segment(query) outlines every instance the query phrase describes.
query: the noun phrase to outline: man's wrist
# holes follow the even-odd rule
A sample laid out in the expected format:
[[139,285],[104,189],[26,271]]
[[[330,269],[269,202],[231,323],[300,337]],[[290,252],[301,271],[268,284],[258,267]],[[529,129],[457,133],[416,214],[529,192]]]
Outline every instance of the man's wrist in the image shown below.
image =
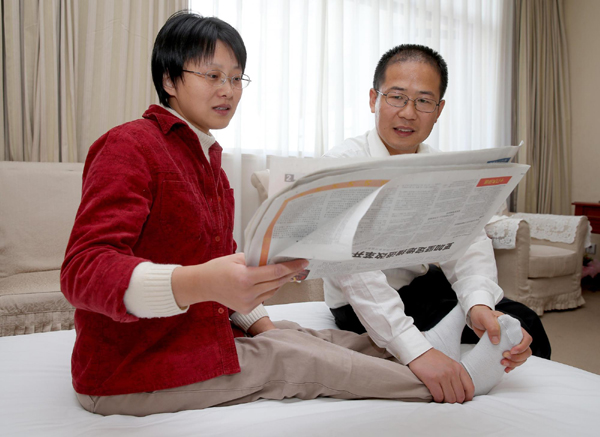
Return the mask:
[[425,353],[433,347],[417,327],[413,325],[407,329],[391,341],[385,346],[388,351],[397,358],[400,363],[404,365],[408,365],[412,361]]
[[406,364],[408,367],[417,360],[422,357],[427,353],[433,349],[432,345],[430,348],[424,351],[424,352],[417,356],[413,358],[410,362]]
[[470,307],[467,313],[467,315],[468,317],[471,312],[471,311],[475,309],[475,311],[477,311],[479,307],[480,308],[488,310],[493,311],[494,309],[487,305],[483,304],[477,304]]
[[472,319],[472,312],[475,308],[477,313],[478,310],[476,308],[479,308],[491,311],[495,310],[493,305],[489,305],[485,303],[475,303],[477,304],[472,304],[465,313],[465,322],[468,327],[472,329],[473,328]]

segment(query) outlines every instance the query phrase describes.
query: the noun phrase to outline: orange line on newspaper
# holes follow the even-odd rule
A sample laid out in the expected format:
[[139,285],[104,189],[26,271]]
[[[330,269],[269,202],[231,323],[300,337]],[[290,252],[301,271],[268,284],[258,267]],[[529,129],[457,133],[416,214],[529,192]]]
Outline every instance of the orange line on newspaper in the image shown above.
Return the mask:
[[362,180],[343,183],[338,183],[326,186],[315,188],[305,192],[300,193],[288,199],[284,202],[268,227],[263,240],[259,265],[259,266],[267,265],[268,256],[274,228],[275,224],[279,219],[290,201],[312,194],[335,189],[357,187],[380,187],[386,184],[390,180]]
[[483,178],[478,182],[477,187],[487,186],[491,186],[507,184],[511,178],[510,176],[505,176],[505,177]]

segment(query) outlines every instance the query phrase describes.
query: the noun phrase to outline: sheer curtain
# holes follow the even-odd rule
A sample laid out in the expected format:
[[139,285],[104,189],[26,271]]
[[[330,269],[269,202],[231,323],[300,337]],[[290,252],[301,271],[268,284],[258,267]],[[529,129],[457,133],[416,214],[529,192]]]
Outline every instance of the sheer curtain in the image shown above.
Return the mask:
[[185,0],[4,0],[0,9],[0,41],[3,53],[1,68],[0,92],[3,98],[0,155],[1,160],[68,162],[84,161],[90,144],[109,129],[117,125],[140,117],[149,104],[158,101],[151,79],[150,68],[150,57],[156,33],[171,14],[188,6]]
[[427,142],[445,151],[487,148],[510,144],[510,116],[512,24],[513,1],[491,0],[286,0],[190,0],[190,9],[206,16],[216,16],[236,27],[244,39],[248,52],[247,73],[253,81],[244,93],[238,112],[227,129],[214,133],[227,154],[224,161],[239,203],[236,209],[236,239],[241,242],[241,232],[258,203],[256,194],[248,182],[252,172],[266,167],[268,155],[317,157],[349,137],[361,134],[375,126],[369,107],[369,92],[376,63],[384,52],[398,44],[415,43],[427,45],[440,52],[448,63],[450,74],[445,110]]
[[515,36],[516,52],[516,80],[514,118],[515,126],[512,133],[525,140],[525,147],[520,151],[519,162],[532,165],[525,180],[519,185],[517,211],[548,214],[571,214],[571,183],[572,179],[571,118],[567,45],[564,23],[563,0],[516,0]]

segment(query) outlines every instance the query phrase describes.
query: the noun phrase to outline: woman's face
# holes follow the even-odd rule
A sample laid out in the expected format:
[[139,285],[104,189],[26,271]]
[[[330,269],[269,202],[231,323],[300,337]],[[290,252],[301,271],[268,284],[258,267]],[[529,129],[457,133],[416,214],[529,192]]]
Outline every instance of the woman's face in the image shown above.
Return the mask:
[[[169,78],[165,78],[163,84],[165,90],[170,96],[169,105],[185,119],[207,135],[211,129],[222,129],[227,127],[235,112],[242,95],[242,89],[233,88],[230,79],[220,86],[213,86],[203,76],[199,76],[192,73],[184,72],[180,80],[173,84]],[[231,49],[218,39],[215,48],[213,60],[197,63],[189,62],[184,65],[184,69],[204,73],[213,70],[220,70],[229,77],[240,76],[243,72]]]

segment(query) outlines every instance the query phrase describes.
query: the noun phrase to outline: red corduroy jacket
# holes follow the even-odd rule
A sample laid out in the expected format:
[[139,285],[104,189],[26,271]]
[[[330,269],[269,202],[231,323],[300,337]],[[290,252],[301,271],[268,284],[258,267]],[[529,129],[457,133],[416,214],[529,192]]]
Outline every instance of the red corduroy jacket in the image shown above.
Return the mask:
[[76,308],[75,316],[76,340],[72,357],[73,386],[78,393],[92,395],[115,395],[172,388],[240,371],[233,337],[243,334],[230,326],[228,309],[215,302],[192,305],[185,314],[163,318],[141,319],[127,313],[123,300],[133,269],[143,260],[163,264],[193,265],[236,252],[232,233],[234,208],[233,191],[221,166],[222,148],[216,143],[209,149],[210,163],[204,155],[197,136],[185,123],[159,106],[152,105],[140,119],[111,129],[91,146],[84,167],[82,198],[68,245],[61,273],[61,288],[66,297]]

